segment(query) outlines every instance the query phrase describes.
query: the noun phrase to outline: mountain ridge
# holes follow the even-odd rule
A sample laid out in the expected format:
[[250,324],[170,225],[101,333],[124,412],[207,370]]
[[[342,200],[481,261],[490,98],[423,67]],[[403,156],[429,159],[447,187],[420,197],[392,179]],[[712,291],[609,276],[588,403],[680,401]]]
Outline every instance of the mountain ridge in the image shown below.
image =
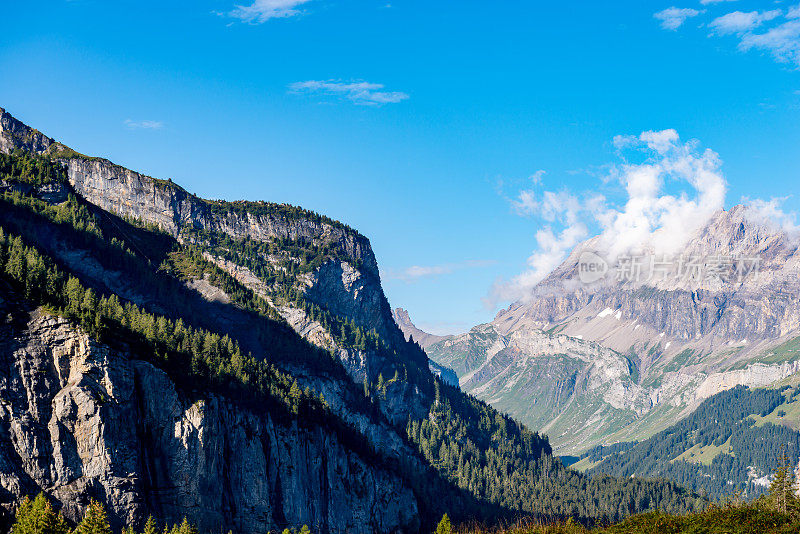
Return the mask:
[[[797,253],[797,238],[765,223],[749,208],[739,206],[715,214],[688,240],[681,259],[698,258],[697,263],[709,271],[713,261],[725,261],[731,272],[694,279],[618,280],[611,273],[616,264],[602,257],[600,236],[578,245],[565,260],[536,287],[530,297],[501,310],[490,324],[480,326],[461,337],[432,344],[426,350],[433,360],[456,369],[462,388],[548,433],[558,451],[574,455],[591,446],[646,438],[688,414],[705,398],[736,385],[766,386],[800,370],[792,347],[800,337],[800,283],[800,257]],[[578,363],[569,357],[562,366],[550,367],[552,380],[539,386],[533,369],[513,367],[526,358],[547,362],[547,349],[525,341],[545,337],[567,336],[584,351],[591,351],[592,342],[603,348],[594,350],[595,360]],[[602,280],[582,283],[579,268],[586,255],[596,261],[607,262],[608,274]],[[480,382],[471,374],[476,366],[503,357],[507,358],[493,373],[482,373]],[[738,279],[735,270],[749,258],[758,258],[761,268]],[[602,373],[596,364],[612,358],[623,372],[613,376]],[[630,399],[626,410],[605,399],[617,390]],[[597,389],[587,388],[591,376],[607,376],[607,385]],[[566,396],[568,400],[553,413],[538,408]],[[487,332],[496,342],[486,345]],[[602,389],[600,399],[592,397]],[[643,250],[644,257],[655,252]]]
[[412,321],[408,311],[402,308],[394,308],[392,312],[395,321],[402,331],[407,339],[413,338],[423,349],[432,344],[451,337],[433,334],[424,331],[418,328]]
[[[651,507],[690,511],[702,502],[696,495],[664,481],[592,479],[566,468],[554,458],[547,439],[430,374],[428,357],[417,344],[408,342],[394,321],[368,240],[358,233],[313,212],[273,203],[227,203],[198,199],[173,183],[147,177],[98,158],[86,157],[15,120],[4,111],[0,115],[0,226],[4,259],[0,297],[22,310],[0,328],[6,342],[0,355],[9,369],[46,368],[47,389],[11,372],[14,391],[0,389],[0,398],[22,407],[0,414],[0,429],[9,436],[0,453],[23,461],[5,463],[3,509],[10,510],[25,492],[44,490],[76,518],[90,495],[105,501],[117,522],[149,512],[174,522],[180,509],[203,529],[265,532],[304,523],[321,532],[413,532],[427,528],[445,512],[459,518],[495,520],[515,514],[537,517],[572,516],[586,522],[609,521]],[[65,352],[50,336],[37,336],[40,356],[28,362],[29,352],[16,350],[29,336],[31,320],[41,314],[67,323],[90,342]],[[169,379],[159,387],[176,389],[179,402],[156,418],[135,411],[164,400],[143,385],[151,367]],[[267,467],[267,488],[238,483],[247,469],[230,459],[240,449],[250,451],[242,458]],[[102,376],[109,367],[133,368],[133,412],[115,395],[126,387]],[[33,430],[15,433],[24,411],[55,404],[68,397],[75,401],[56,418],[41,409]],[[134,437],[96,431],[114,418],[132,423]],[[116,451],[138,465],[124,472],[130,492],[114,491],[119,466],[129,465]],[[116,363],[84,364],[96,344]],[[363,495],[356,481],[365,477],[387,489]],[[295,476],[294,463],[313,470],[312,482]],[[84,427],[97,447],[80,445]],[[158,449],[192,452],[160,455]],[[353,500],[337,491],[354,492]]]

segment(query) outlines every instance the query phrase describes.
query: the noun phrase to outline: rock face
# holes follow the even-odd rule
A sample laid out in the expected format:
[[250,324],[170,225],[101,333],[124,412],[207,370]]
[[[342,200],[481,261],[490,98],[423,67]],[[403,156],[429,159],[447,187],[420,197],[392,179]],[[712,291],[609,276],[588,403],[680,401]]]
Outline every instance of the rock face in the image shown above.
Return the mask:
[[[396,308],[391,312],[394,320],[407,340],[412,340],[418,344],[423,349],[444,339],[448,339],[452,336],[441,336],[430,334],[419,329],[413,324],[409,315],[408,311],[402,308]],[[458,377],[453,370],[432,360],[428,360],[430,371],[446,383],[457,387],[459,383]]]
[[[180,241],[194,238],[184,236],[186,230],[198,230],[227,235],[236,239],[305,241],[334,248],[345,261],[327,261],[315,271],[304,276],[302,281],[305,298],[369,331],[374,330],[388,346],[401,357],[412,359],[416,357],[407,350],[403,335],[393,320],[390,307],[382,289],[376,260],[368,239],[345,225],[300,208],[263,202],[241,202],[225,203],[203,200],[169,181],[155,179],[114,164],[106,159],[83,156],[24,124],[0,108],[0,151],[8,152],[18,149],[51,156],[64,163],[70,186],[83,199],[108,212],[155,225]],[[365,379],[374,384],[383,369],[394,365],[374,353],[353,351],[337,346],[332,335],[307,317],[304,311],[289,301],[278,306],[283,317],[302,336],[315,345],[338,354],[353,381],[360,385]],[[416,414],[424,413],[418,393],[407,384],[380,406],[393,422],[405,422],[410,412]],[[210,256],[211,260],[261,296],[271,300],[269,288],[244,266]],[[422,361],[416,363],[427,368],[427,360],[421,353]],[[214,289],[206,287],[205,294],[214,293]]]
[[367,329],[375,329],[384,339],[395,340],[401,335],[392,319],[388,302],[382,292],[376,259],[368,239],[345,225],[299,208],[262,202],[221,203],[200,199],[170,181],[155,179],[117,165],[105,159],[82,156],[19,121],[0,107],[0,151],[8,153],[16,148],[61,159],[66,166],[68,180],[74,191],[86,200],[102,209],[123,217],[129,217],[155,225],[175,237],[179,237],[182,229],[189,228],[225,234],[235,238],[262,241],[277,239],[303,240],[331,245],[357,265],[357,269],[348,264],[328,263],[310,280],[307,292],[312,300],[323,302]]
[[[334,428],[310,428],[209,395],[187,398],[165,374],[133,355],[98,344],[64,321],[38,312],[0,325],[0,358],[4,370],[0,380],[0,406],[4,435],[0,457],[0,504],[10,511],[21,496],[45,491],[60,501],[69,517],[78,518],[91,495],[105,502],[116,522],[141,522],[150,512],[160,520],[178,520],[187,515],[206,531],[262,532],[307,524],[316,532],[415,532],[420,528],[419,505],[408,481],[383,464],[403,460],[409,469],[428,470],[401,432],[409,418],[426,416],[428,400],[422,382],[430,379],[424,352],[411,350],[394,321],[381,287],[376,260],[366,237],[340,223],[293,206],[245,202],[227,203],[202,200],[168,181],[153,179],[101,159],[84,156],[24,125],[0,108],[0,151],[8,153],[17,149],[50,156],[64,163],[69,184],[52,184],[21,192],[54,203],[62,202],[70,191],[97,207],[101,217],[111,220],[109,213],[154,225],[182,244],[202,233],[270,243],[310,243],[335,257],[297,278],[304,300],[367,331],[375,331],[385,345],[382,350],[345,348],[320,320],[312,319],[301,304],[283,299],[247,267],[202,251],[207,258],[271,305],[300,337],[338,357],[355,386],[320,366],[286,354],[275,356],[301,387],[323,394],[332,412],[380,456],[381,461],[363,457],[362,448],[346,445]],[[203,276],[174,289],[207,329],[229,334],[256,357],[274,352],[259,320],[232,302],[230,296]],[[69,271],[104,293],[112,293],[159,314],[180,316],[169,296],[131,283],[123,273],[105,268],[92,251],[62,245],[56,232],[45,232],[34,241]],[[376,400],[381,415],[369,415],[352,392],[400,370],[404,364],[425,370],[418,382],[389,380]],[[0,190],[20,187],[2,182]]]
[[129,354],[120,353],[94,341],[66,321],[39,311],[27,312],[9,301],[0,301],[5,324],[0,325],[0,430],[4,436],[0,448],[0,505],[9,512],[22,496],[44,490],[60,501],[68,518],[79,520],[90,496],[104,500],[115,523],[141,523],[149,513],[172,522],[189,515],[205,531],[267,532],[288,525],[308,524],[316,532],[412,532],[419,528],[416,499],[395,474],[375,467],[345,448],[334,435],[321,428],[306,429],[291,421],[277,421],[268,415],[249,412],[216,395],[193,400],[182,397],[165,373]]
[[[770,225],[753,210],[740,206],[716,214],[689,239],[680,257],[661,258],[650,249],[630,253],[663,262],[667,272],[652,278],[621,276],[623,258],[612,261],[604,256],[601,236],[577,246],[567,259],[535,288],[532,295],[500,312],[491,324],[478,326],[466,334],[432,344],[426,348],[430,358],[457,371],[462,388],[549,434],[557,451],[578,453],[593,445],[648,437],[690,412],[703,399],[738,384],[760,387],[782,379],[798,371],[795,343],[800,337],[800,258],[798,237]],[[607,262],[608,274],[599,280],[583,283],[579,270],[588,253]],[[701,266],[690,276],[691,263]]]

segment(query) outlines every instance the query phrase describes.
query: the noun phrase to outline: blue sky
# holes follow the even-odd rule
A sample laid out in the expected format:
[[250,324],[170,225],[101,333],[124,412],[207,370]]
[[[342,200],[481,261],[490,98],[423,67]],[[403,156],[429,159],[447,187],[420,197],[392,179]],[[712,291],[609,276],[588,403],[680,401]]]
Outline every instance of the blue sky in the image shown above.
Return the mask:
[[[726,183],[725,207],[750,199],[776,200],[789,219],[800,205],[796,193],[800,177],[800,14],[797,2],[712,1],[548,2],[447,2],[324,0],[246,0],[144,1],[59,0],[5,3],[0,45],[0,105],[19,118],[83,152],[104,157],[154,176],[172,179],[205,198],[262,199],[301,205],[351,224],[372,240],[391,305],[406,307],[419,326],[438,332],[458,331],[489,319],[520,290],[513,281],[535,269],[529,259],[541,258],[543,229],[557,238],[550,255],[563,253],[572,235],[563,231],[581,227],[588,236],[600,230],[587,203],[601,193],[609,209],[621,209],[628,195],[619,179],[624,161],[663,161],[641,132],[675,130],[674,149],[706,162],[709,148],[719,157],[713,173]],[[665,179],[663,194],[699,196],[687,177]],[[625,138],[635,150],[639,156],[621,153]]]

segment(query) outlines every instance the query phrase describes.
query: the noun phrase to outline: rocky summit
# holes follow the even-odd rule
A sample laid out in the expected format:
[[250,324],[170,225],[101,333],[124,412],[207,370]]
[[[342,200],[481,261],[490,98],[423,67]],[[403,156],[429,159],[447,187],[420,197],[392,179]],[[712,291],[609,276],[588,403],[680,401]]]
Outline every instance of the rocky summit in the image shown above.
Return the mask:
[[[688,238],[680,254],[668,256],[647,248],[610,259],[601,235],[577,246],[560,266],[534,288],[532,294],[501,311],[491,323],[474,327],[470,332],[431,344],[425,349],[434,360],[457,371],[462,388],[547,434],[558,451],[569,454],[579,453],[593,446],[647,438],[692,412],[702,400],[737,385],[760,387],[773,384],[800,370],[797,348],[800,338],[800,261],[798,236],[767,221],[754,209],[738,206],[715,214]],[[586,277],[586,265],[597,266],[598,276]]]

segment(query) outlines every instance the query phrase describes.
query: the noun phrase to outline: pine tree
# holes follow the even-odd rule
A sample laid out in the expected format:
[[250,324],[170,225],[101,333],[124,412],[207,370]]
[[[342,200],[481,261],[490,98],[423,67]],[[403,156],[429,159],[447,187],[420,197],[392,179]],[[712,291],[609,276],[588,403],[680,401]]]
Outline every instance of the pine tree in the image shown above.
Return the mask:
[[147,520],[145,524],[143,534],[158,534],[158,529],[155,521],[151,514]]
[[92,498],[83,520],[75,530],[75,534],[112,534],[110,526],[108,521],[106,512],[102,504]]
[[70,530],[61,514],[53,510],[52,506],[43,493],[39,493],[36,498],[32,501],[27,497],[22,502],[16,514],[16,520],[12,528],[13,534],[68,534]]
[[197,528],[193,525],[189,523],[186,517],[184,517],[181,524],[179,528],[179,534],[198,534]]
[[800,503],[796,494],[796,487],[794,471],[794,467],[783,450],[779,460],[779,464],[774,472],[770,486],[769,495],[769,499],[774,509],[782,513],[793,514],[797,512],[800,507]]
[[437,526],[435,534],[452,534],[452,528],[450,520],[447,514],[445,513]]
[[292,409],[295,414],[299,413],[299,409],[302,397],[302,391],[299,387],[297,380],[294,380],[290,388],[289,395]]

